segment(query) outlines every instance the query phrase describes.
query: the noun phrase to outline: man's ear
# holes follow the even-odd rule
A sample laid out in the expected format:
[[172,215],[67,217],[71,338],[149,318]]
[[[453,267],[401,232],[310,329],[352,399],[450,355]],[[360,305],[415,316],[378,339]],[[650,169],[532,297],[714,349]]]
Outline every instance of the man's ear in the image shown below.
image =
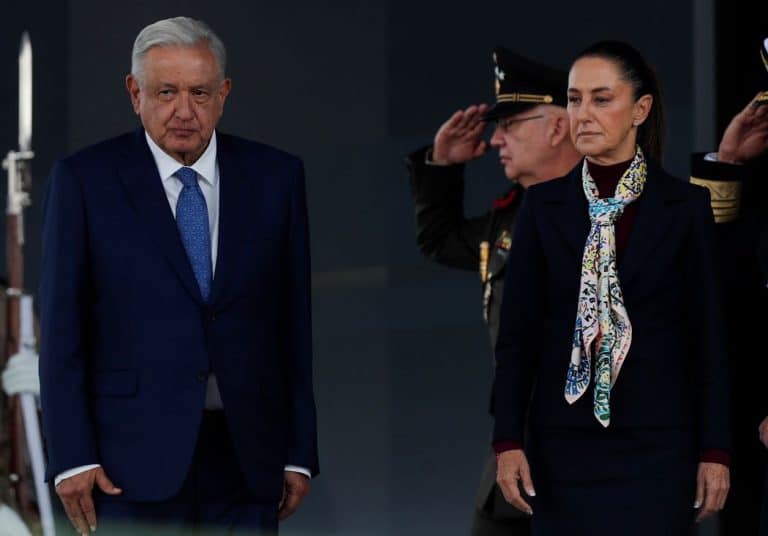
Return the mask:
[[569,136],[569,120],[567,116],[558,114],[554,116],[552,121],[550,123],[550,128],[548,135],[549,142],[552,147],[556,147],[562,142],[564,138]]
[[231,90],[232,84],[231,79],[225,78],[222,82],[219,89],[219,96],[224,103]]
[[125,80],[126,88],[129,93],[134,111],[138,116],[140,109],[140,98],[141,89],[137,79],[131,74],[127,75]]

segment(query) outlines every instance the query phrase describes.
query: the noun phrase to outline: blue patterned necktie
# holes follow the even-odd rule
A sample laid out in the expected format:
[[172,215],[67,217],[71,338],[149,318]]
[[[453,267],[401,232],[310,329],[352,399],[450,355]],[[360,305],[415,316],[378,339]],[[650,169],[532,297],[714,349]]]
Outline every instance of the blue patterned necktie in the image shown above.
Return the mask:
[[187,254],[204,301],[208,302],[210,292],[212,276],[211,245],[208,214],[206,202],[197,180],[197,174],[194,169],[187,167],[182,167],[175,174],[184,185],[177,200],[176,211],[176,222]]

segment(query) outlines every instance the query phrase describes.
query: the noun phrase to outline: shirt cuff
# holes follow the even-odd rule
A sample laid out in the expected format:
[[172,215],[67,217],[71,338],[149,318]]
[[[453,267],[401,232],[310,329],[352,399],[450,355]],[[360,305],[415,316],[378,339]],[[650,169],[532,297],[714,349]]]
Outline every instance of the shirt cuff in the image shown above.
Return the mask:
[[730,468],[730,456],[729,452],[723,450],[717,449],[709,449],[702,452],[700,458],[700,462],[705,463],[717,463],[725,466]]
[[302,474],[311,479],[311,473],[309,469],[303,467],[291,465],[286,465],[283,470],[290,472],[294,472]]
[[[705,154],[703,158],[705,161],[712,162],[720,162],[718,154],[720,154],[717,152],[710,152]],[[735,165],[742,165],[742,163],[740,162],[728,162],[728,164]]]
[[497,456],[498,455],[509,450],[518,450],[522,449],[522,445],[520,442],[509,440],[503,440],[501,441],[497,441],[492,444],[492,447]]
[[71,477],[95,468],[100,467],[100,464],[90,464],[76,467],[63,472],[56,476],[54,482],[55,486],[57,486],[64,480]]
[[425,152],[425,163],[427,166],[442,167],[448,167],[452,164],[446,164],[437,162],[433,160],[433,147],[429,147]]

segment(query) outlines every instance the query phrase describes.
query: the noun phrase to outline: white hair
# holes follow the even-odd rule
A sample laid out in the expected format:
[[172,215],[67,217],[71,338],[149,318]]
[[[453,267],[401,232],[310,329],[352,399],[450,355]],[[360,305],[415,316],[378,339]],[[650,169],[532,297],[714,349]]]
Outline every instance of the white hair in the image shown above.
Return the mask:
[[133,44],[131,73],[141,86],[143,84],[144,68],[144,61],[147,53],[152,47],[175,46],[194,46],[202,44],[207,44],[217,61],[220,77],[225,78],[226,56],[226,51],[222,41],[204,22],[187,17],[175,17],[154,22],[141,30]]

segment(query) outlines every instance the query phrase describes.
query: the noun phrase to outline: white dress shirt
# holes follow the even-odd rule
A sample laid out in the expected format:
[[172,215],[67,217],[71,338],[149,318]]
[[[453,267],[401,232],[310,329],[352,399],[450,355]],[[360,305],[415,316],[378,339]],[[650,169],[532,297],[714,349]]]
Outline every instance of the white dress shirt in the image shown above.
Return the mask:
[[[211,244],[212,277],[215,276],[216,262],[218,246],[220,184],[217,158],[217,140],[215,130],[208,145],[196,162],[186,167],[192,168],[197,172],[199,185],[207,205]],[[153,157],[174,218],[176,217],[176,206],[183,184],[174,174],[184,166],[160,148],[145,131],[146,140]],[[210,374],[208,380],[205,404],[205,409],[222,409],[223,407],[215,376]],[[80,473],[100,466],[100,464],[91,464],[74,468],[60,473],[55,479],[56,486],[65,479]],[[302,467],[287,465],[284,470],[303,474],[308,477],[312,477],[310,471]]]

